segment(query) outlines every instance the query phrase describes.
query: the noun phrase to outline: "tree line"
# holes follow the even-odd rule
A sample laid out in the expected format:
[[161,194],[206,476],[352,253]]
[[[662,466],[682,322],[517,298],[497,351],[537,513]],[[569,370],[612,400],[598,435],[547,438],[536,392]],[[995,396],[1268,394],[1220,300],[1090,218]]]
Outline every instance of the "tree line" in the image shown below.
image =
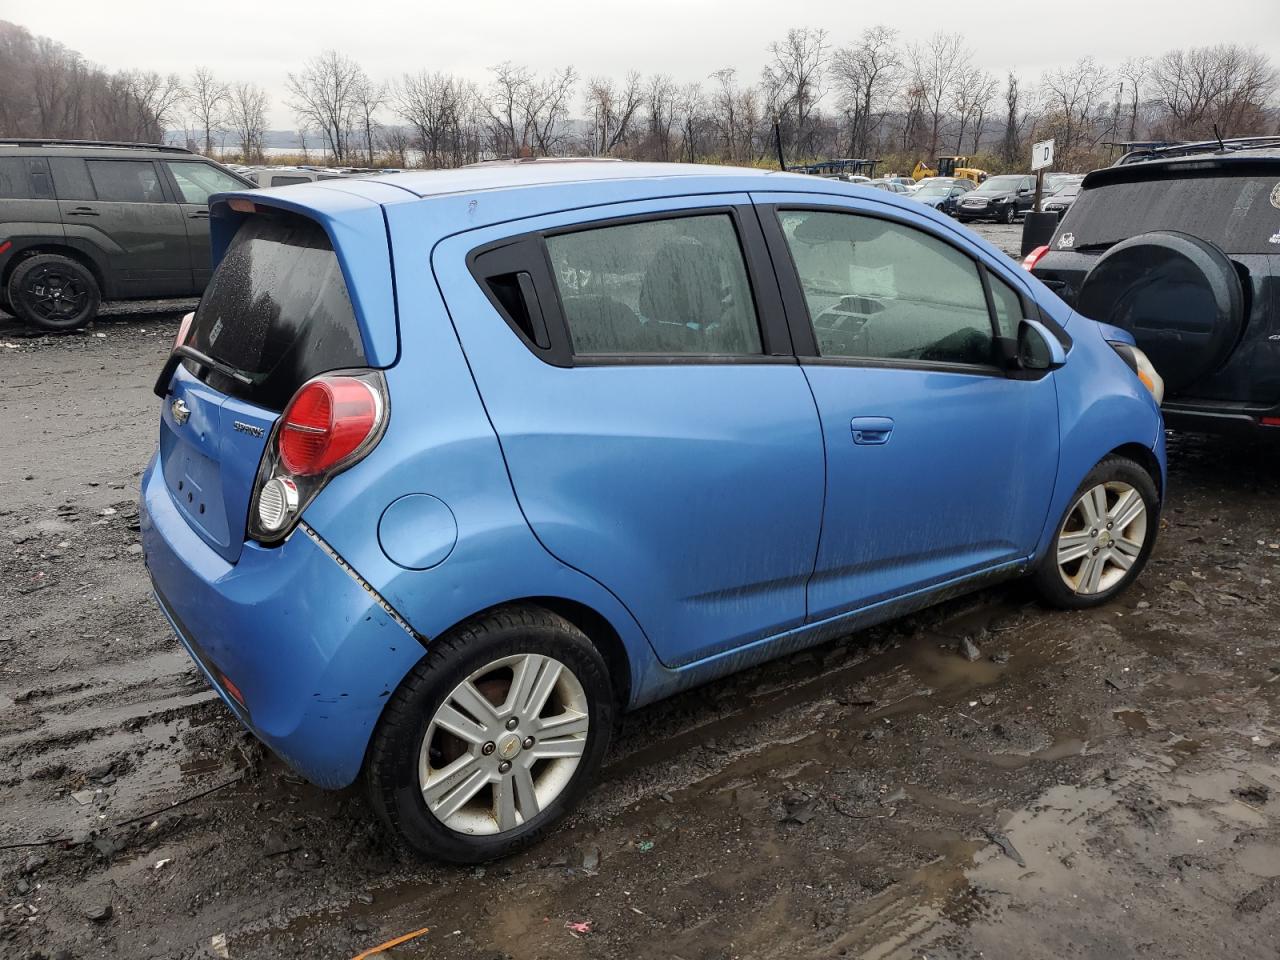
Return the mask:
[[[1180,49],[1108,65],[1086,56],[1029,80],[1011,73],[999,78],[980,66],[961,34],[940,32],[921,42],[905,42],[895,29],[877,24],[843,45],[823,29],[796,28],[768,46],[766,65],[753,83],[728,66],[684,84],[663,73],[581,77],[572,65],[542,73],[510,61],[491,67],[483,80],[427,69],[379,79],[338,50],[326,50],[287,75],[285,104],[294,118],[301,151],[340,164],[452,167],[490,157],[580,155],[671,161],[771,164],[780,145],[788,163],[838,156],[881,158],[888,168],[906,172],[916,160],[951,154],[972,156],[990,170],[1026,168],[1030,141],[1054,137],[1060,169],[1083,169],[1104,162],[1114,143],[1138,139],[1205,139],[1217,128],[1226,136],[1280,131],[1280,75],[1266,54],[1246,45],[1226,44]],[[201,153],[261,162],[270,101],[255,84],[229,81],[200,66],[187,77],[140,70],[108,71],[53,40],[0,20],[0,75],[6,76],[6,96],[0,100],[0,135],[156,141],[177,134]]]

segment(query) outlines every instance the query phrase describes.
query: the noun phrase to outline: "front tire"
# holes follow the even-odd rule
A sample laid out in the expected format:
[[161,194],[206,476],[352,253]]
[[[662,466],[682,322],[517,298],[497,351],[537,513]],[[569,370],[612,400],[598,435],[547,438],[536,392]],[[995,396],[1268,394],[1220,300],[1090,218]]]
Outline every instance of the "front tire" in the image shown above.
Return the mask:
[[366,765],[366,777],[373,806],[397,838],[423,856],[455,863],[477,863],[503,857],[533,842],[575,806],[597,773],[611,734],[615,703],[606,663],[590,640],[567,620],[543,608],[523,605],[501,608],[429,643],[428,653],[396,690],[376,729]]
[[1160,502],[1154,478],[1140,465],[1125,457],[1110,455],[1093,468],[1073,495],[1066,511],[1055,530],[1053,543],[1033,574],[1033,583],[1041,599],[1048,605],[1064,609],[1085,609],[1103,605],[1125,590],[1142,571],[1155,544],[1159,523]]
[[1010,202],[998,217],[999,222],[1008,225],[1014,222],[1016,212],[1016,208],[1014,204]]
[[83,328],[96,317],[101,303],[101,292],[93,275],[84,265],[70,258],[56,254],[38,254],[19,263],[10,276],[6,292],[13,313],[28,324],[50,332],[65,332]]

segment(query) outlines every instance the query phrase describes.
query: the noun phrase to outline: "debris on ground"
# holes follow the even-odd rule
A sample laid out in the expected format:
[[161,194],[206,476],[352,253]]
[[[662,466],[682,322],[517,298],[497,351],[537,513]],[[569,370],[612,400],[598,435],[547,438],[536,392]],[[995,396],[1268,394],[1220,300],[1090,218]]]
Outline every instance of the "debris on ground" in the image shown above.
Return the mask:
[[819,801],[818,797],[796,792],[791,792],[782,797],[783,816],[779,818],[780,822],[804,825],[811,821],[818,813]]
[[591,934],[593,929],[593,921],[587,920],[585,921],[566,921],[565,926],[575,938]]
[[1019,867],[1026,868],[1026,862],[1009,838],[1005,834],[990,830],[984,830],[984,834],[990,841],[998,846],[1005,856],[1017,863]]
[[981,658],[982,654],[980,649],[971,637],[966,636],[961,638],[959,648],[960,652],[968,662],[975,662]]

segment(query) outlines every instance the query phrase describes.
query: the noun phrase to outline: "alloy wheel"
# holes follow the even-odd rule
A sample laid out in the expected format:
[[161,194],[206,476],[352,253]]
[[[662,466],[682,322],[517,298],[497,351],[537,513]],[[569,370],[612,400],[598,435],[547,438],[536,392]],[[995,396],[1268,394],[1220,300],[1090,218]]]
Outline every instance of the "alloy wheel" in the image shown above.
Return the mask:
[[428,810],[446,827],[462,834],[485,835],[510,831],[528,823],[557,798],[569,784],[584,754],[590,722],[588,702],[583,685],[567,666],[552,658],[531,653],[497,659],[472,673],[449,694],[433,715],[420,748],[419,785]]
[[1099,484],[1085,491],[1069,511],[1058,536],[1056,547],[1058,569],[1065,584],[1077,595],[1093,595],[1109,591],[1123,580],[1140,556],[1148,535],[1148,512],[1141,494],[1132,486],[1122,481],[1115,480]]
[[27,306],[44,320],[55,322],[71,320],[80,314],[84,306],[87,293],[78,279],[59,270],[52,265],[35,269],[27,279],[21,294]]

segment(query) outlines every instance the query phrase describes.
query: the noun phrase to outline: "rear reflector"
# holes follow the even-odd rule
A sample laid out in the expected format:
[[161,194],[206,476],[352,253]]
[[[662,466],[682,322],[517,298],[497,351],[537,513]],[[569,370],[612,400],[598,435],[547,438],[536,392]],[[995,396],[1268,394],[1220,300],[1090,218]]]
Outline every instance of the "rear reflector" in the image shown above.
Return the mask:
[[361,446],[379,426],[379,401],[373,390],[364,381],[351,377],[333,376],[312,380],[297,393],[283,415],[279,435],[279,452],[282,463],[294,476],[311,476],[322,473],[338,465]]
[[1049,245],[1041,245],[1030,251],[1022,261],[1022,268],[1031,272],[1038,262],[1049,250]]
[[1264,426],[1280,426],[1280,417],[1261,417],[1259,423]]
[[0,254],[6,253],[12,246],[12,241],[6,241],[0,244]]

